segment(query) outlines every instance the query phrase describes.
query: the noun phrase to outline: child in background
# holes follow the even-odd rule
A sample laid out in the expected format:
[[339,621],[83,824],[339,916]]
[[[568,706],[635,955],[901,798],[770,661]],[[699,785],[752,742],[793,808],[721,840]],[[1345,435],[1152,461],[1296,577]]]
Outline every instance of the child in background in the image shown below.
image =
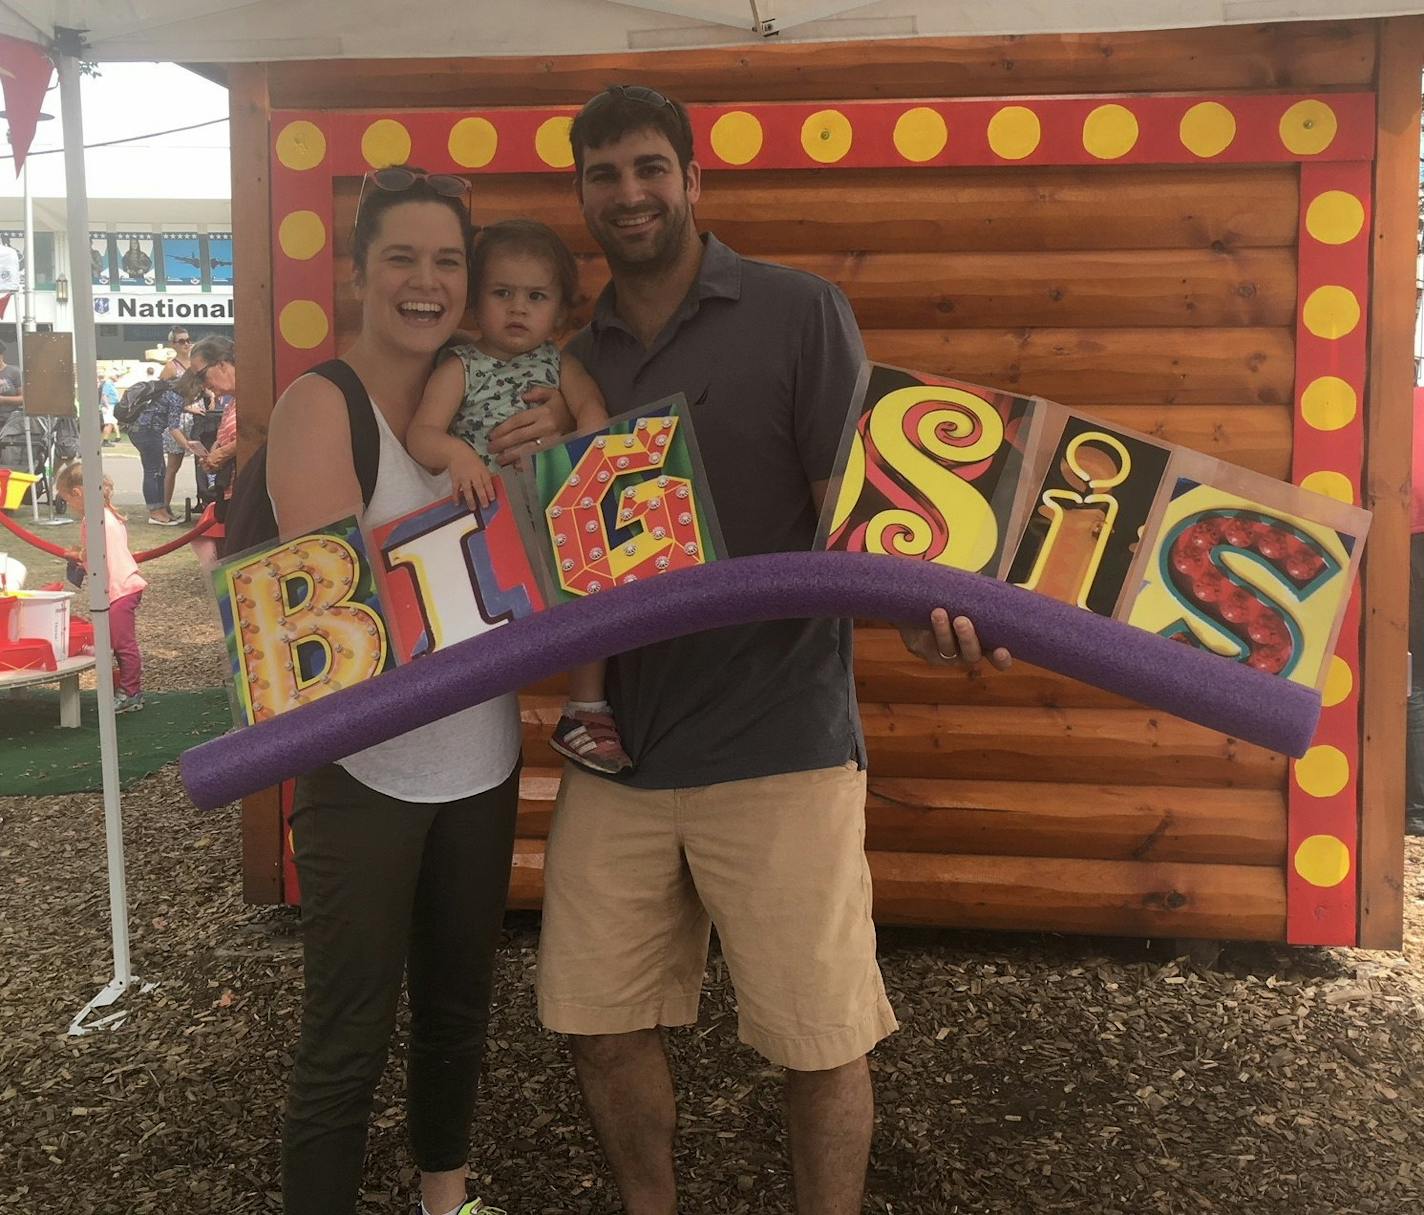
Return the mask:
[[[477,238],[470,265],[470,295],[481,336],[473,343],[448,349],[430,380],[407,435],[409,454],[433,471],[449,471],[454,491],[471,507],[490,504],[495,494],[488,445],[491,430],[528,407],[522,395],[535,386],[559,387],[580,430],[595,429],[607,422],[606,407],[594,381],[576,359],[561,352],[554,342],[577,295],[577,269],[570,251],[552,230],[534,221],[510,220],[485,228]],[[604,692],[605,663],[596,661],[570,672],[570,696],[550,743],[557,752],[592,770],[613,773],[632,766],[618,735]]]
[[[111,505],[113,482],[105,475],[102,479],[104,503],[104,530],[107,555],[109,614],[112,648],[119,667],[115,708],[119,714],[143,709],[142,678],[142,660],[136,633],[136,615],[146,583],[129,548],[125,519]],[[77,461],[64,466],[56,476],[55,488],[74,518],[83,518],[83,466]],[[82,563],[84,559],[85,532],[81,531],[80,548],[66,551],[69,561]]]

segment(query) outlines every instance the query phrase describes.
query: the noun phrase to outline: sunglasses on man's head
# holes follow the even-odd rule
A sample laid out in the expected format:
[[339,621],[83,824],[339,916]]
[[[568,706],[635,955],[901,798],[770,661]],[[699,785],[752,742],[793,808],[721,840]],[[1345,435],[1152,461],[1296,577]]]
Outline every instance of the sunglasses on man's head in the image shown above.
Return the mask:
[[673,104],[666,96],[651,88],[639,85],[613,85],[608,87],[589,101],[585,107],[586,111],[598,107],[615,97],[622,98],[645,104],[657,109],[665,108]]

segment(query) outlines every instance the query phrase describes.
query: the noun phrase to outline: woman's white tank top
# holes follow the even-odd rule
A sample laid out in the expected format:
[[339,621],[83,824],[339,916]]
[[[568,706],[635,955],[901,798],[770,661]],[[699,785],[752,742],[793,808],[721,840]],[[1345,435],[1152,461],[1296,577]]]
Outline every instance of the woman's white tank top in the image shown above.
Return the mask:
[[[522,743],[517,695],[511,693],[436,721],[338,761],[351,776],[377,792],[409,802],[430,803],[450,801],[480,793],[501,784],[513,771]],[[449,494],[448,476],[429,473],[407,453],[373,402],[380,438],[380,452],[377,483],[365,517],[370,525],[380,525]]]

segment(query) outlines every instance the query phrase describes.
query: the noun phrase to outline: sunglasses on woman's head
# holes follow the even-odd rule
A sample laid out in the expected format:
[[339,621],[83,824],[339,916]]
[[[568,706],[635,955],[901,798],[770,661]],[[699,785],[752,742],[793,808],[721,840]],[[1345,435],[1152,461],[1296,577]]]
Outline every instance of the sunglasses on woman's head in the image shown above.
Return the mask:
[[363,190],[367,182],[387,192],[399,192],[410,188],[418,182],[424,182],[436,193],[446,197],[461,198],[470,192],[470,184],[466,179],[452,174],[419,172],[403,166],[393,166],[368,172],[363,182]]
[[443,197],[462,199],[471,192],[471,184],[465,179],[452,174],[419,172],[402,166],[393,166],[370,171],[364,176],[356,207],[352,232],[353,242],[368,184],[388,193],[398,193],[410,189],[418,182],[422,182],[435,193]]

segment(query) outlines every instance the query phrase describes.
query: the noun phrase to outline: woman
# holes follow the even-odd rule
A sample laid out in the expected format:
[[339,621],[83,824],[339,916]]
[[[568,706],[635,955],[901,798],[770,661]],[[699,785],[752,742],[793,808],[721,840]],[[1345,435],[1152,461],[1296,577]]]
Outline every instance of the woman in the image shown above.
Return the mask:
[[[213,499],[207,507],[217,521],[205,534],[191,542],[201,565],[210,565],[216,557],[218,540],[222,540],[227,501],[232,493],[237,447],[237,425],[235,348],[231,339],[211,335],[193,345],[189,370],[184,379],[186,397],[203,403],[210,395],[227,402],[209,446],[200,446],[200,432],[196,425],[192,438],[183,440],[193,452],[200,476],[211,477]],[[200,421],[209,421],[210,414]]]
[[192,345],[192,340],[187,330],[183,327],[174,327],[167,333],[167,344],[176,352],[165,364],[160,373],[160,378],[164,380],[177,380],[188,370]]
[[[469,1133],[488,1017],[493,960],[507,892],[518,792],[520,729],[516,697],[506,696],[436,722],[299,779],[291,822],[302,897],[305,988],[302,1032],[290,1087],[283,1141],[284,1202],[288,1215],[350,1215],[357,1199],[371,1099],[387,1053],[404,968],[412,1015],[407,1098],[409,1138],[421,1178],[422,1207],[430,1215],[489,1209],[464,1194]],[[361,334],[344,357],[369,393],[380,437],[378,476],[365,519],[378,524],[450,493],[448,477],[428,474],[401,446],[440,347],[451,337],[466,305],[470,227],[460,179],[390,168],[367,176],[352,239],[354,282],[363,313]],[[345,398],[329,380],[310,373],[294,382],[275,407],[268,435],[267,484],[283,535],[319,528],[361,507]],[[506,458],[568,425],[561,401],[511,418],[498,439]]]
[[[185,426],[188,416],[186,411],[179,416],[177,427],[165,431],[162,439],[165,462],[163,493],[163,513],[172,516],[171,506],[178,475],[188,451]],[[174,327],[168,331],[167,342],[175,351],[174,356],[165,364],[159,379],[166,381],[177,381],[188,371],[193,341],[184,327]]]
[[181,430],[185,401],[177,383],[164,382],[148,395],[146,403],[127,429],[127,434],[140,456],[143,472],[142,485],[149,523],[162,526],[176,526],[181,522],[170,512],[165,485],[165,445],[175,429]]

